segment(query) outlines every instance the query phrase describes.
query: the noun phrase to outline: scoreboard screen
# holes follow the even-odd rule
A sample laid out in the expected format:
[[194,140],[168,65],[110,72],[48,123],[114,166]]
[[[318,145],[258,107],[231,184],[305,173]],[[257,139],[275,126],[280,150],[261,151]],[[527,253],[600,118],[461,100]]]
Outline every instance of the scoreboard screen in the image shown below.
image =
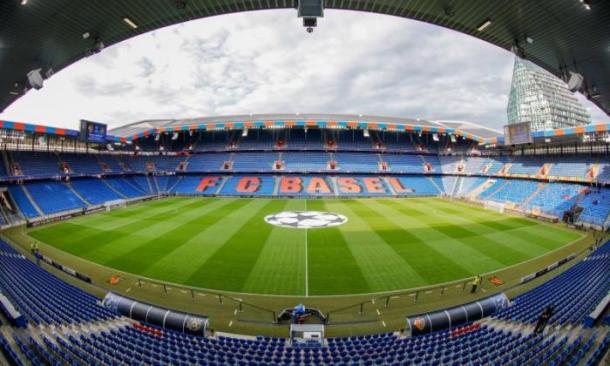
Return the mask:
[[520,123],[512,124],[504,126],[505,145],[515,145],[532,143],[533,141],[532,136],[531,138],[530,123],[528,122],[522,122]]
[[84,142],[97,143],[103,144],[106,143],[107,125],[101,123],[84,120],[81,120],[80,129],[80,134],[81,138]]

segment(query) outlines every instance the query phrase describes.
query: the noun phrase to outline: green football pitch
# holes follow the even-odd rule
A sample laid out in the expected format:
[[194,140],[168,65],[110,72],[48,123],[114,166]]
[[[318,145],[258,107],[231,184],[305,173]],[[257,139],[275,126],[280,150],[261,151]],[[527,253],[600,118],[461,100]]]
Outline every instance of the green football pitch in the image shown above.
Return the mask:
[[[502,214],[466,204],[434,198],[322,200],[285,199],[202,198],[177,197],[137,204],[122,209],[81,217],[31,230],[29,235],[61,250],[108,267],[154,279],[203,288],[237,292],[282,295],[333,295],[381,292],[425,286],[461,279],[503,268],[544,254],[580,238],[581,234],[559,226]],[[331,228],[301,229],[274,226],[266,223],[264,217],[278,212],[307,210],[338,213],[349,218],[345,224]]]

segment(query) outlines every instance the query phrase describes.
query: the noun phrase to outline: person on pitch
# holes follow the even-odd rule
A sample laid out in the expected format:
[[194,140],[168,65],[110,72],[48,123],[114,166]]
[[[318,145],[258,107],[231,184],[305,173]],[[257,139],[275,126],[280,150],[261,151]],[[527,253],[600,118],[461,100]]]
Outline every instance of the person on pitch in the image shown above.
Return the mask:
[[482,279],[480,275],[476,275],[474,279],[471,284],[472,284],[471,292],[469,292],[473,294],[476,292],[477,288],[481,283]]

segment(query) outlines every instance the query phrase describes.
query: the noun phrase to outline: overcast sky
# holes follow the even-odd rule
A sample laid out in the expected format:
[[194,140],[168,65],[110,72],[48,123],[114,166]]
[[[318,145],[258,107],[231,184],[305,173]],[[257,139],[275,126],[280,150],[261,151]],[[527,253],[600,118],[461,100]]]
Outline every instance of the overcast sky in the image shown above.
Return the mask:
[[[366,13],[328,10],[315,31],[310,35],[302,28],[294,10],[272,10],[226,15],[189,22],[148,33],[107,48],[99,54],[78,62],[51,77],[41,91],[31,91],[0,114],[0,119],[29,122],[76,129],[80,118],[108,123],[112,127],[144,119],[197,117],[230,114],[296,112],[355,113],[434,119],[468,120],[499,129],[506,121],[506,107],[514,59],[510,53],[475,38],[440,27],[401,18]],[[596,123],[610,120],[601,110],[581,97]]]

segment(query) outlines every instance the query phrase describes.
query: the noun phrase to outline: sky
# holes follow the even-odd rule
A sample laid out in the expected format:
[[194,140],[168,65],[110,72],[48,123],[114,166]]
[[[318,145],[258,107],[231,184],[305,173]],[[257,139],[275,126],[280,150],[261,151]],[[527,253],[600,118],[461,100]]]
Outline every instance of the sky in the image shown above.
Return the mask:
[[[313,34],[306,33],[294,10],[272,10],[225,15],[192,21],[150,32],[106,48],[100,53],[77,62],[52,76],[40,91],[32,90],[0,114],[1,119],[77,129],[79,119],[86,119],[108,123],[110,128],[145,119],[168,119],[256,113],[349,113],[429,119],[466,120],[499,130],[506,122],[506,109],[514,59],[511,53],[475,38],[440,27],[408,19],[360,12],[327,10]],[[603,111],[579,95],[595,122],[610,121]]]

